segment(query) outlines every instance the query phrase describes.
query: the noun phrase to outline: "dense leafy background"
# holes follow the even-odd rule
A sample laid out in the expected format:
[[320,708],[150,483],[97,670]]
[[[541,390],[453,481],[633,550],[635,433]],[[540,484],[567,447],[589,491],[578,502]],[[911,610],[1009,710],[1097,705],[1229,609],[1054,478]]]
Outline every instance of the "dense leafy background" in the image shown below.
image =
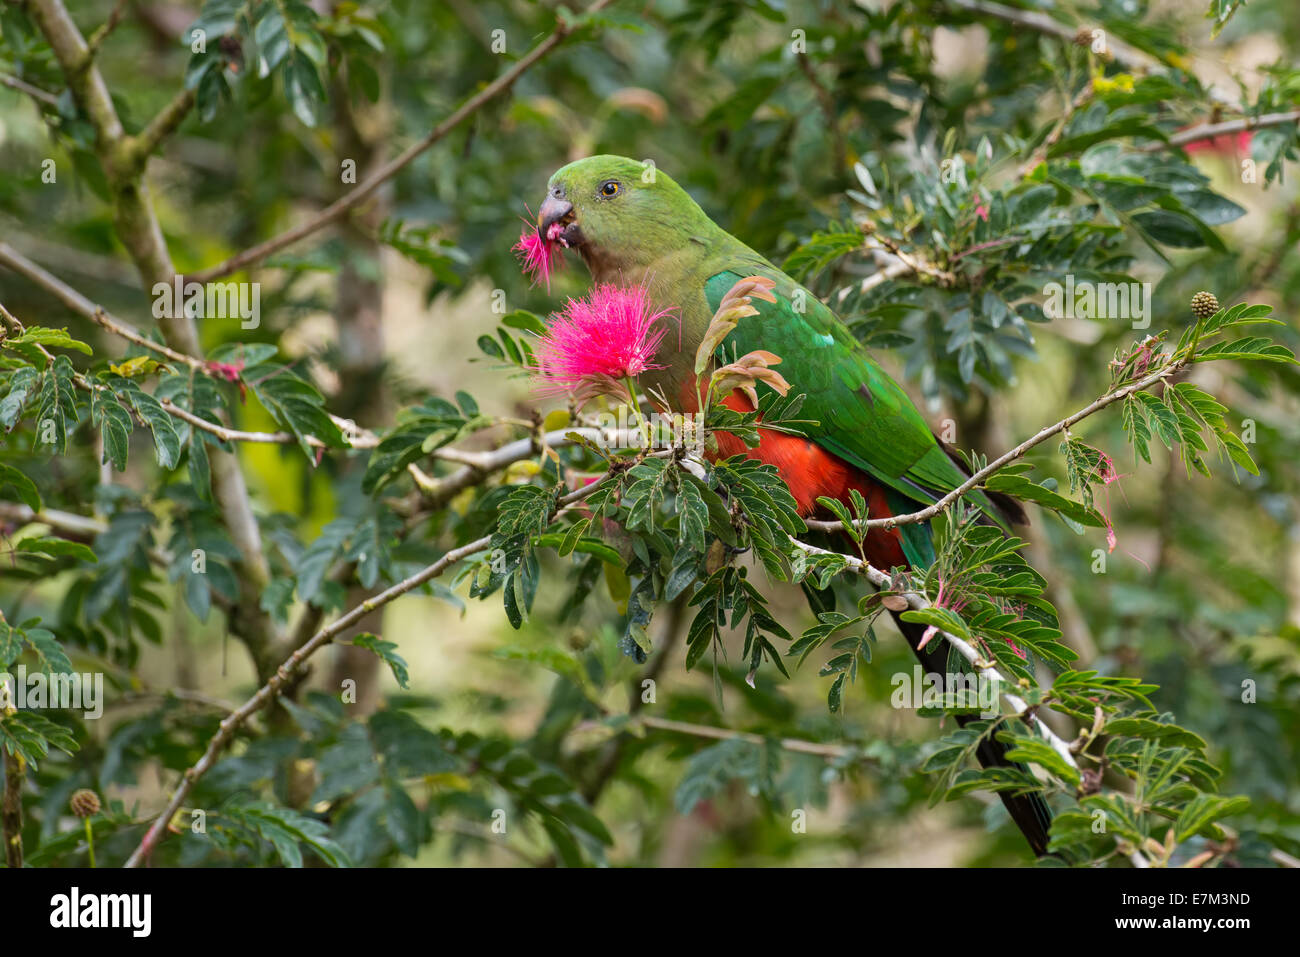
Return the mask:
[[[107,672],[111,704],[99,722],[57,712],[32,735],[24,834],[29,864],[82,864],[86,837],[67,809],[75,788],[95,788],[108,806],[94,821],[99,862],[124,861],[175,779],[215,732],[224,700],[243,701],[270,672],[227,623],[247,577],[210,491],[208,458],[220,443],[170,418],[157,399],[252,430],[289,429],[301,443],[239,446],[271,571],[259,607],[279,629],[350,605],[468,540],[495,533],[508,567],[476,564],[368,617],[349,645],[327,649],[285,706],[253,723],[185,804],[209,809],[208,834],[168,837],[159,857],[184,864],[526,862],[680,864],[1024,862],[1023,844],[994,800],[929,804],[956,744],[935,721],[889,707],[890,677],[913,663],[891,626],[840,634],[799,670],[785,652],[815,621],[799,588],[773,581],[751,560],[686,603],[690,548],[721,529],[698,514],[711,492],[651,461],[627,483],[625,524],[651,531],[656,493],[676,500],[662,581],[623,571],[643,559],[619,532],[594,521],[578,549],[528,538],[547,523],[547,474],[525,463],[427,508],[402,470],[413,459],[439,475],[457,468],[427,457],[437,447],[486,448],[529,431],[487,418],[529,419],[538,406],[513,362],[532,320],[586,285],[573,267],[549,291],[528,288],[509,250],[552,169],[595,151],[650,158],[680,181],[717,221],[828,297],[959,447],[991,456],[1099,395],[1112,383],[1111,360],[1149,332],[1185,333],[1195,291],[1275,307],[1275,339],[1294,348],[1300,292],[1294,122],[1186,153],[1160,145],[1180,128],[1212,119],[1211,80],[1259,114],[1300,104],[1297,25],[1289,0],[1254,0],[1212,40],[1202,5],[1105,0],[1069,15],[1162,60],[1168,68],[1141,77],[1079,45],[947,3],[616,3],[387,185],[367,212],[282,253],[244,277],[261,281],[262,326],[200,322],[207,357],[240,367],[239,387],[182,368],[122,367],[122,344],[11,273],[0,271],[0,301],[28,326],[68,329],[94,356],[51,337],[52,365],[17,348],[0,391],[0,492],[9,504],[0,604],[25,662]],[[1221,768],[1220,794],[1249,796],[1217,837],[1191,836],[1181,861],[1212,845],[1234,863],[1266,864],[1270,848],[1300,853],[1300,510],[1296,507],[1299,380],[1291,364],[1231,361],[1197,366],[1188,381],[1225,404],[1228,428],[1250,436],[1258,477],[1216,460],[1209,479],[1164,447],[1157,408],[1148,462],[1131,450],[1120,410],[1087,420],[1077,438],[1113,457],[1122,481],[1092,489],[1118,540],[1035,509],[1027,558],[1045,577],[1076,667],[1150,682],[1149,704],[1190,733],[1130,726],[1136,738],[1187,750],[1185,779],[1209,787],[1204,761]],[[136,132],[188,82],[197,106],[148,166],[152,200],[178,271],[202,269],[303,218],[349,188],[340,173],[354,160],[358,178],[428,130],[554,27],[552,3],[209,3],[131,4],[97,57],[128,132]],[[58,97],[39,111],[24,94],[0,87],[0,221],[5,240],[138,328],[150,326],[150,300],[125,252],[92,131],[22,3],[0,15],[0,69]],[[1041,288],[1069,272],[1093,280],[1132,277],[1155,284],[1150,330],[1114,320],[1048,319]],[[699,604],[750,589],[768,604],[756,626],[706,635],[692,626]],[[73,512],[104,524],[75,550],[16,517],[21,503]],[[874,269],[865,242],[895,244],[937,270],[860,289]],[[1081,498],[1087,470],[1050,442],[1033,452],[1034,474]],[[377,453],[347,453],[324,408],[387,436]],[[781,516],[780,491],[733,474],[728,483],[755,482],[756,514]],[[85,34],[108,19],[114,3],[87,0],[73,14]],[[196,55],[178,38],[196,21],[219,41]],[[55,453],[39,444],[35,422],[56,422]],[[95,454],[97,434],[114,466],[106,484]],[[341,681],[359,682],[357,704],[339,702]],[[657,685],[654,703],[640,703],[646,669]],[[193,549],[206,552],[206,577],[191,574]],[[74,387],[83,372],[99,386],[93,398]],[[844,613],[863,585],[840,585]],[[495,810],[507,809],[507,833],[490,830]],[[808,811],[807,833],[791,831],[795,810]],[[1147,760],[1117,748],[1115,767]]]

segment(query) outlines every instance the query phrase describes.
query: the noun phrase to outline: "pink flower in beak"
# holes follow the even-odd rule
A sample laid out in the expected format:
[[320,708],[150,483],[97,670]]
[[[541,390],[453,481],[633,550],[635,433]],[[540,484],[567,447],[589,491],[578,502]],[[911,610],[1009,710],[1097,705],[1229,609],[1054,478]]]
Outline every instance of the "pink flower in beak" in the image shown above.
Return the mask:
[[543,238],[535,228],[526,227],[513,249],[521,262],[522,268],[534,286],[540,281],[546,285],[548,292],[551,273],[562,267],[563,263],[561,248],[562,242],[553,235],[563,228],[557,223],[548,228],[548,237]]
[[621,287],[613,284],[599,284],[585,298],[568,300],[563,310],[555,316],[534,351],[537,363],[534,372],[542,391],[574,393],[581,403],[601,393],[628,399],[625,383],[648,370],[664,368],[652,361],[668,328],[660,322],[671,310],[653,311],[644,286]]

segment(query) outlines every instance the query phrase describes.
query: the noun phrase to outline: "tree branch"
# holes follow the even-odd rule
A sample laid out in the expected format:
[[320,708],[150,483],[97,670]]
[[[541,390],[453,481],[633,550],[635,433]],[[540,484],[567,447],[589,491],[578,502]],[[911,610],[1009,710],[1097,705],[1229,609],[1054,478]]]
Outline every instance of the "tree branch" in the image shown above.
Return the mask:
[[137,168],[142,168],[152,153],[159,147],[161,143],[177,129],[195,105],[197,92],[188,88],[182,88],[175,95],[131,142],[131,161]]
[[29,10],[38,27],[48,42],[65,75],[69,88],[86,113],[96,133],[97,149],[107,151],[125,135],[107,87],[100,72],[92,65],[90,50],[61,0],[30,0]]
[[[926,521],[940,514],[1002,467],[1021,457],[1037,445],[1114,403],[1146,389],[1181,370],[1188,362],[1187,356],[1171,361],[1160,369],[1134,382],[1114,390],[1062,420],[1041,430],[1033,436],[991,462],[949,493],[928,507],[908,514],[855,522],[858,528],[889,528]],[[843,523],[836,521],[805,520],[809,528],[825,531],[838,531],[843,529]]]
[[5,502],[0,502],[0,519],[17,524],[40,523],[48,525],[62,537],[77,541],[88,542],[109,529],[107,523],[98,519],[60,510],[46,509],[35,511],[25,504]]
[[89,63],[97,54],[99,48],[107,38],[119,25],[126,11],[128,0],[118,0],[111,11],[108,20],[98,29],[91,34],[87,44],[86,62]]
[[[472,96],[422,138],[381,166],[362,183],[305,222],[231,257],[224,262],[189,276],[191,280],[202,283],[223,277],[256,263],[318,231],[364,201],[386,182],[484,106],[510,89],[514,82],[535,63],[559,45],[572,30],[567,20],[561,20],[549,35],[497,79]],[[595,13],[607,6],[613,0],[596,0],[586,9],[585,14]]]
[[[480,482],[486,477],[536,453],[539,446],[560,447],[571,444],[570,432],[598,442],[611,439],[611,434],[597,428],[571,428],[517,440],[494,449],[480,452],[450,448],[437,449],[430,454],[434,457],[461,464],[462,468],[443,478],[432,478],[415,467],[410,471],[427,501],[432,504],[442,504],[460,491]],[[172,362],[218,379],[203,360],[149,339],[130,325],[112,315],[5,243],[0,240],[0,264],[24,276],[53,294],[70,309],[114,335]],[[163,398],[160,403],[169,414],[226,442],[243,442],[267,444],[294,444],[298,438],[287,432],[243,431],[211,422]],[[378,446],[380,437],[336,416],[330,417],[348,436],[351,449],[369,449]],[[309,435],[306,443],[313,448],[327,448],[326,443]],[[98,388],[92,383],[79,377],[78,384],[87,389]]]
[[[889,281],[913,274],[914,270],[913,265],[900,260],[888,265],[862,280],[859,286],[859,292],[864,294],[877,286]],[[852,287],[847,286],[841,289],[838,299],[842,302]]]
[[40,105],[52,109],[58,109],[58,98],[54,95],[32,85],[16,77],[6,74],[0,74],[0,84],[27,95]]
[[[1069,744],[1058,736],[1022,698],[1009,689],[1016,686],[1005,678],[992,662],[988,661],[976,648],[959,636],[940,630],[939,634],[985,679],[996,684],[1001,696],[1013,713],[1037,732],[1069,766],[1077,769],[1078,765]],[[896,585],[890,576],[857,557],[830,551],[791,539],[796,548],[809,554],[838,555],[879,588],[893,589]],[[924,609],[932,606],[924,596],[914,592],[907,592],[902,595],[912,609]],[[1139,851],[1134,850],[1128,857],[1135,867],[1146,868],[1150,863]]]
[[1155,152],[1225,135],[1244,131],[1300,122],[1300,109],[1290,111],[1243,117],[1238,119],[1214,123],[1205,123],[1177,132],[1166,141],[1147,144],[1139,149],[1144,152]]
[[[132,137],[126,136],[104,79],[89,56],[91,52],[61,0],[29,0],[29,10],[61,66],[70,91],[88,117],[95,131],[95,152],[110,184],[116,233],[132,258],[146,290],[171,281],[176,273],[143,177],[143,165],[134,161]],[[230,617],[231,628],[245,644],[263,681],[273,663],[270,658],[276,630],[269,616],[260,609],[260,595],[271,577],[244,477],[236,456],[215,448],[209,453],[213,491],[228,531],[240,555],[240,597],[238,611]],[[159,320],[160,329],[168,347],[193,356],[202,355],[196,326],[190,317],[180,314]]]
[[[185,772],[180,783],[163,810],[152,823],[141,842],[126,863],[125,867],[136,867],[152,852],[168,823],[181,807],[198,779],[212,767],[239,727],[253,715],[272,702],[306,660],[340,634],[372,612],[440,575],[458,562],[488,549],[493,537],[485,536],[450,551],[415,574],[362,602],[316,633],[290,655],[252,697],[224,719],[199,760]],[[600,481],[560,497],[557,502],[557,510],[585,499],[604,486],[605,482]]]
[[[764,745],[771,739],[759,734],[648,716],[640,716],[632,722],[665,731],[718,740],[739,740],[758,745]],[[848,746],[829,743],[814,742],[792,738],[780,738],[776,743],[784,750],[831,759],[840,759],[850,756],[864,757],[859,750]]]

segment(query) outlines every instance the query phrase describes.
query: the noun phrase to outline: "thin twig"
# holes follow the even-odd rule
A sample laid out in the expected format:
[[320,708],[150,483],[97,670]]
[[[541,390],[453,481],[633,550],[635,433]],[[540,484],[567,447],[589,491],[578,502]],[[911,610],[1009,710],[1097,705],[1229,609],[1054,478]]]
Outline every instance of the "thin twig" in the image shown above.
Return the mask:
[[[652,728],[699,737],[721,740],[740,740],[762,746],[773,739],[759,734],[642,715],[633,722]],[[851,756],[862,757],[861,751],[852,747],[830,743],[813,742],[792,738],[780,738],[775,741],[783,750],[831,759],[841,759]]]
[[955,286],[957,281],[955,274],[940,267],[918,255],[903,249],[900,243],[888,236],[874,231],[866,244],[868,249],[884,249],[903,263],[913,272],[931,277],[943,287],[948,288]]
[[22,93],[28,96],[40,104],[51,109],[58,109],[58,97],[11,75],[0,73],[0,84]]
[[118,0],[110,14],[108,20],[88,38],[85,56],[87,66],[93,60],[105,40],[117,27],[121,21],[126,11],[128,0]]
[[[900,525],[913,524],[929,520],[949,508],[960,498],[978,486],[988,477],[1009,463],[1021,457],[1037,445],[1114,403],[1146,389],[1181,370],[1187,362],[1185,357],[1173,361],[1139,380],[1114,390],[1062,420],[1045,428],[979,470],[955,489],[928,507],[908,514],[854,522],[860,528],[892,528]],[[807,527],[823,531],[838,531],[843,529],[843,523],[836,521],[806,520]]]
[[[859,285],[859,293],[866,293],[877,286],[889,281],[913,274],[914,270],[911,264],[900,260],[898,262],[892,263],[863,279]],[[852,287],[844,287],[840,292],[839,298],[842,302]]]
[[[168,360],[219,380],[207,363],[196,357],[148,338],[127,323],[113,316],[80,293],[4,242],[0,242],[0,264],[27,278],[51,293],[72,311],[131,343],[154,353]],[[229,442],[289,444],[299,440],[288,432],[246,432],[214,424],[177,406],[169,400],[163,399],[160,404],[172,415]],[[355,423],[330,415],[333,421],[349,439],[350,448],[373,448],[380,441],[373,433],[356,427]],[[307,436],[307,444],[313,447],[327,448],[327,444],[313,436]]]
[[98,519],[69,512],[53,509],[44,509],[37,511],[24,504],[0,501],[0,519],[15,524],[41,523],[60,533],[60,537],[78,541],[89,541],[108,530],[108,524]]
[[[94,306],[90,317],[91,321],[117,336],[159,355],[175,363],[185,365],[198,371],[205,371],[205,363],[197,358],[149,339],[125,323],[111,316],[99,306]],[[0,262],[4,261],[5,250],[0,248]]]
[[1178,132],[1170,136],[1167,141],[1147,144],[1139,149],[1144,152],[1155,152],[1204,140],[1210,140],[1224,135],[1292,123],[1300,122],[1300,110],[1290,111],[1251,116],[1221,122],[1201,124]]
[[141,169],[151,155],[167,137],[177,129],[196,104],[196,91],[186,87],[176,93],[173,97],[130,143],[131,160]]
[[22,323],[0,303],[0,324],[4,327],[3,332],[0,332],[0,339],[7,338],[11,336],[16,337],[23,335],[24,328]]

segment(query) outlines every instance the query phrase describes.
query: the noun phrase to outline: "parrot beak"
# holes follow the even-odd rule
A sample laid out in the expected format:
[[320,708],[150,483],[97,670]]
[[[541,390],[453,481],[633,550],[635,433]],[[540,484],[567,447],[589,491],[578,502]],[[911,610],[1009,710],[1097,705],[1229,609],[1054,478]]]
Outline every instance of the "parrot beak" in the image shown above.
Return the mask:
[[552,193],[546,197],[539,210],[540,223],[538,233],[543,240],[560,242],[567,247],[578,245],[582,239],[580,230],[575,221],[573,205],[560,195]]

